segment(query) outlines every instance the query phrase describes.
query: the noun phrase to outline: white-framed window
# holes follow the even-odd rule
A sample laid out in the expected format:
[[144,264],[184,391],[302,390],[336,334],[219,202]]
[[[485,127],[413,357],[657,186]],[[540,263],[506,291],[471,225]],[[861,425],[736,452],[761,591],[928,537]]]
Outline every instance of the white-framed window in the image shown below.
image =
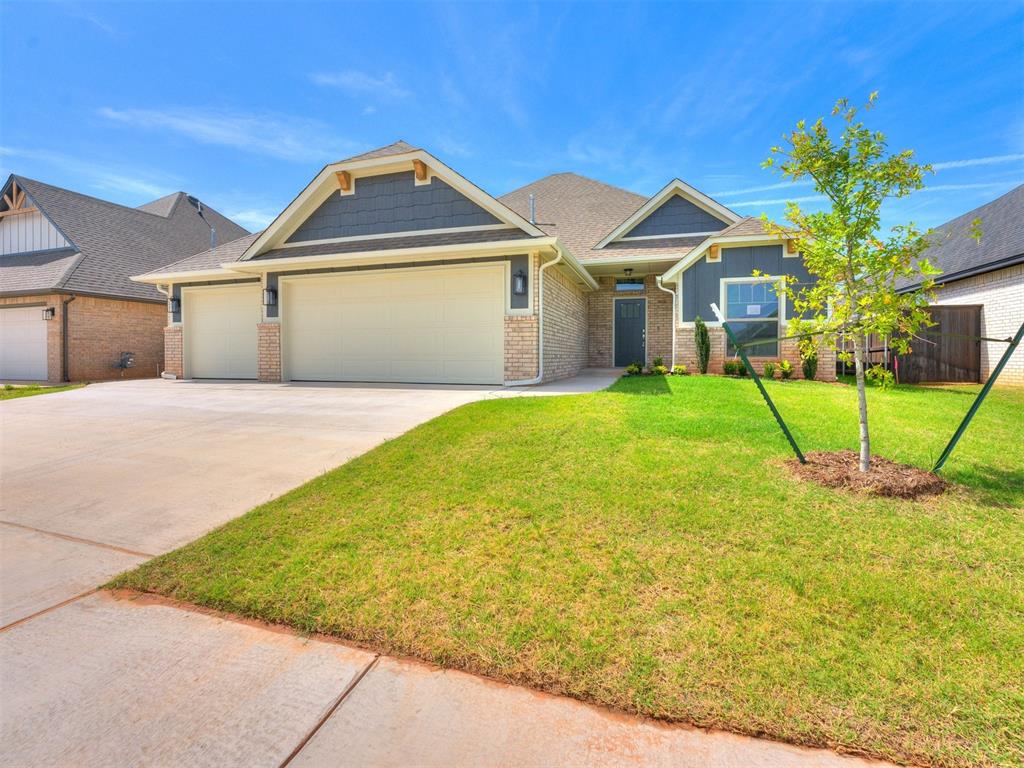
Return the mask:
[[[784,297],[780,297],[777,292],[779,277],[747,278],[725,278],[721,282],[723,312],[731,330],[742,345],[763,338],[765,342],[744,347],[745,354],[752,357],[773,357],[779,354],[778,338],[785,318],[785,308]],[[727,347],[727,354],[732,355],[737,352],[730,340]]]
[[616,292],[640,292],[644,291],[644,277],[628,277],[626,278],[617,278],[615,286]]

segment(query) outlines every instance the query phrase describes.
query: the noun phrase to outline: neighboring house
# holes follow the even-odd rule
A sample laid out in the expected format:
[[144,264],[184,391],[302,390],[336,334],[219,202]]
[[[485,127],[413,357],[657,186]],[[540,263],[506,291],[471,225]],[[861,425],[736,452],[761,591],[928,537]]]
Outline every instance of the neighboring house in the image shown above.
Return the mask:
[[[424,151],[399,142],[325,167],[267,229],[135,278],[169,293],[165,351],[167,372],[188,378],[518,384],[568,377],[587,366],[606,367],[663,359],[696,367],[693,322],[696,315],[712,318],[711,302],[722,307],[744,339],[768,339],[754,351],[756,360],[797,358],[795,343],[774,341],[786,330],[786,307],[775,297],[774,284],[782,274],[810,279],[791,243],[765,233],[759,220],[742,217],[681,181],[673,181],[651,199],[574,174],[555,174],[496,199]],[[728,350],[720,324],[710,321],[713,371],[720,371]],[[818,367],[822,377],[835,377],[831,357]],[[755,269],[777,279],[751,277]]]
[[[237,239],[247,231],[204,205],[200,216],[199,203],[180,191],[134,209],[18,176],[8,177],[0,198],[0,380],[71,381],[157,376],[163,367],[163,333],[166,299],[154,287],[129,280],[131,276],[210,246],[212,225],[221,241]],[[119,367],[124,352],[134,355],[133,367]]]
[[[1005,339],[1014,335],[1024,320],[1024,184],[995,200],[941,225],[929,236],[932,244],[923,255],[943,273],[937,277],[936,305],[980,306],[980,336],[992,339]],[[1008,346],[998,341],[981,341],[980,346],[980,379],[986,381]],[[1018,347],[997,381],[1001,384],[1024,385],[1024,348]],[[972,237],[973,221],[979,220],[980,237]]]

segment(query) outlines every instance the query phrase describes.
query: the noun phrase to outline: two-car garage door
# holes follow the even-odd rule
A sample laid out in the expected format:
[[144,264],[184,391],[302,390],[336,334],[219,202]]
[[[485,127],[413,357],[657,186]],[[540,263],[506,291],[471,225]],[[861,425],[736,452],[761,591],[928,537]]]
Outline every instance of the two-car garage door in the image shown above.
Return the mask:
[[285,377],[294,380],[488,384],[503,383],[504,267],[497,264],[351,273],[289,278],[281,280],[282,352]]

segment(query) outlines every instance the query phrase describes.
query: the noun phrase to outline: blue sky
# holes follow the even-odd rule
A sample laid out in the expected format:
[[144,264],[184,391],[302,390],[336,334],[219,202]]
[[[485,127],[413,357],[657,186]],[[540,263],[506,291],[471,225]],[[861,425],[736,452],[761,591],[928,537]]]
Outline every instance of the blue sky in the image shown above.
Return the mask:
[[1024,182],[1024,3],[709,3],[623,5],[583,4],[322,4],[1,2],[0,7],[0,168],[133,206],[182,188],[253,229],[263,227],[326,163],[402,138],[425,148],[495,195],[553,172],[575,171],[649,196],[677,175],[743,214],[780,216],[786,198],[816,205],[811,187],[790,185],[759,167],[769,148],[796,120],[825,114],[839,95],[861,103],[873,89],[880,92],[879,108],[867,116],[871,125],[887,133],[893,149],[913,148],[937,169],[927,189],[887,208],[887,223],[911,219],[926,227],[944,222]]

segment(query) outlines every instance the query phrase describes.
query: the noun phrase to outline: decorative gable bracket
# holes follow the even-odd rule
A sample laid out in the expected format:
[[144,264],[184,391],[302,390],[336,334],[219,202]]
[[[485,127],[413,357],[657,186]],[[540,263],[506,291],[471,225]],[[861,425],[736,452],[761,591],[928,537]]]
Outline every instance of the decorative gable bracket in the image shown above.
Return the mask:
[[12,179],[10,189],[3,194],[2,203],[7,207],[0,211],[0,218],[36,212],[38,209],[32,205],[28,204],[26,192],[18,187],[16,180]]

